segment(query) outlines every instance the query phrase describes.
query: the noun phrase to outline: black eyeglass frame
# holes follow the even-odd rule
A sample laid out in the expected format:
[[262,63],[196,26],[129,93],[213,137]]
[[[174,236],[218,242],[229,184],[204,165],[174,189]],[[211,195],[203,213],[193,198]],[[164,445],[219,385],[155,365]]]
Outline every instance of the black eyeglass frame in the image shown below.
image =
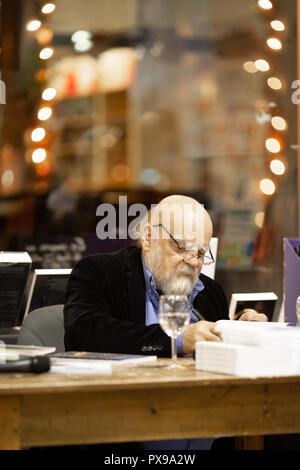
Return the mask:
[[[204,261],[205,255],[204,253],[194,253],[194,255],[190,256],[186,256],[186,257],[179,253],[183,258],[196,257],[198,261],[202,256],[203,260],[203,265],[209,265],[214,263],[215,261],[214,257],[212,253],[211,248],[208,249],[211,259],[211,260],[206,262]],[[188,251],[195,251],[193,250],[186,250],[185,248],[181,247],[177,241],[172,235],[165,227],[164,225],[160,223],[160,224],[153,225],[154,228],[159,227],[163,228],[168,235],[169,235],[171,239],[176,245],[179,251],[181,250]]]

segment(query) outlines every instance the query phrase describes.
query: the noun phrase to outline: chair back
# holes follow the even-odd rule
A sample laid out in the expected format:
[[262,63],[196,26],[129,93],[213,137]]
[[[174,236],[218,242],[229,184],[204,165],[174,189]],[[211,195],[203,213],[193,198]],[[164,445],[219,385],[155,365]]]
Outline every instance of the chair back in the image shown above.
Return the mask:
[[43,307],[30,312],[21,325],[20,332],[18,339],[18,344],[21,345],[50,346],[56,346],[56,352],[65,352],[64,339],[64,326],[63,305],[53,305],[51,306]]

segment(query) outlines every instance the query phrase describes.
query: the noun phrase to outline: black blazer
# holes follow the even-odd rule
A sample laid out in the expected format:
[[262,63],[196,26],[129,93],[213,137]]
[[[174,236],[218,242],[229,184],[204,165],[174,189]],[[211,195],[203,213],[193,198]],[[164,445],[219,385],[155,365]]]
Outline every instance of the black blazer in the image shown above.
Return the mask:
[[[171,353],[171,341],[158,324],[146,326],[145,285],[141,255],[141,249],[137,247],[129,247],[115,253],[93,255],[80,260],[73,269],[68,282],[64,310],[65,340],[65,350],[75,350],[101,352],[110,352],[140,354],[152,354],[163,357],[169,357]],[[195,297],[194,306],[209,322],[228,318],[228,305],[223,291],[220,284],[201,273],[200,278],[206,288]]]

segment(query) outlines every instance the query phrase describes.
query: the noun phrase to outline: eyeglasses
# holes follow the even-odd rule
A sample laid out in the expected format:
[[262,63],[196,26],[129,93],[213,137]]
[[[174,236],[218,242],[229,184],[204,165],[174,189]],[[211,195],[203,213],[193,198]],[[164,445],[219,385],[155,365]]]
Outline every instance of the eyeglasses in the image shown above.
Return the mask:
[[[196,254],[195,250],[187,249],[186,248],[181,246],[178,242],[172,235],[164,226],[163,224],[157,224],[152,227],[162,227],[176,246],[176,252],[185,259],[194,258],[195,258],[199,261],[201,261],[203,265],[209,265],[213,263],[215,261],[212,253],[210,247],[207,248],[205,252],[199,250]],[[192,255],[191,252],[194,252]]]

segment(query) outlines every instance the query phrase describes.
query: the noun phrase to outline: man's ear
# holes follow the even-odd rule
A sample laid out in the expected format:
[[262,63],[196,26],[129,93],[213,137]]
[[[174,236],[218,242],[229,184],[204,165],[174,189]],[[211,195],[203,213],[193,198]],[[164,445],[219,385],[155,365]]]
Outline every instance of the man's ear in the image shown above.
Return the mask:
[[151,242],[151,226],[148,222],[146,225],[145,223],[143,230],[140,240],[140,242],[142,246],[143,251],[147,253],[148,251],[149,253]]

